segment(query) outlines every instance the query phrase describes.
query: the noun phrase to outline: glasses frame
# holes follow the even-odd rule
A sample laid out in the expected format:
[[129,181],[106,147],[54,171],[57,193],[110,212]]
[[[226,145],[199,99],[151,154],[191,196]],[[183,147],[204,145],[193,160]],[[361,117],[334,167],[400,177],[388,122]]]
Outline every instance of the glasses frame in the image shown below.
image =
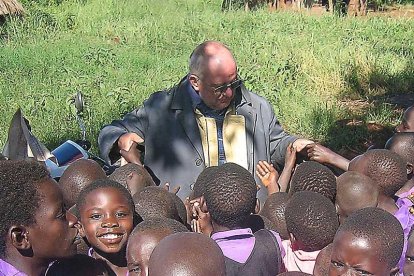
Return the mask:
[[[213,90],[212,90],[215,96],[220,96],[224,95],[228,88],[229,88],[233,91],[240,87],[243,83],[244,82],[243,79],[242,80],[238,74],[237,75],[235,80],[231,82],[217,87],[213,87],[209,85]],[[196,77],[200,80],[201,80],[198,76]]]

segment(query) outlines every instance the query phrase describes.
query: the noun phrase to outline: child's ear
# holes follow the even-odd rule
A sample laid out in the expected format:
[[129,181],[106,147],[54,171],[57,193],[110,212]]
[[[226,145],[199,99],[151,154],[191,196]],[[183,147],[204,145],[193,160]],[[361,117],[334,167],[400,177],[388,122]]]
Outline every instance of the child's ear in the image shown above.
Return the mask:
[[254,214],[259,214],[261,207],[260,206],[260,202],[258,198],[256,200],[256,206],[255,207]]
[[399,268],[398,266],[393,268],[390,270],[390,276],[398,276],[399,274]]
[[76,226],[77,230],[78,228],[79,234],[82,238],[84,238],[86,237],[86,234],[83,226],[82,223],[81,224],[79,220]]
[[407,171],[407,175],[411,175],[413,172],[413,164],[409,162],[408,161],[406,167]]
[[21,250],[27,250],[31,248],[30,239],[29,241],[28,233],[29,235],[28,230],[25,226],[19,225],[14,225],[10,227],[8,235],[10,239],[11,243],[16,249]]

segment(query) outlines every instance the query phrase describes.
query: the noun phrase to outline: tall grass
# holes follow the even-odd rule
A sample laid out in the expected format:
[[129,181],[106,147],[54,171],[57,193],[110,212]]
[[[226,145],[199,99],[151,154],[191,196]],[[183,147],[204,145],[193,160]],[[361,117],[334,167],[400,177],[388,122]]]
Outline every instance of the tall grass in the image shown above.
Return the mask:
[[30,121],[35,134],[51,148],[63,140],[79,138],[79,132],[69,100],[77,91],[83,91],[88,104],[85,115],[89,138],[95,141],[101,127],[140,105],[152,92],[172,86],[187,72],[187,59],[193,48],[204,40],[213,39],[222,41],[231,47],[238,62],[239,70],[248,87],[271,101],[282,124],[291,133],[325,142],[335,148],[358,143],[365,133],[350,134],[336,138],[338,119],[357,117],[364,121],[376,120],[380,123],[389,126],[396,123],[401,113],[381,101],[357,114],[339,104],[342,99],[366,99],[370,101],[392,93],[412,93],[414,86],[414,21],[406,19],[374,18],[341,18],[329,15],[317,17],[299,13],[258,11],[247,13],[243,11],[221,12],[221,0],[180,0],[162,1],[140,0],[74,0],[24,2],[28,13],[23,21],[11,20],[0,29],[0,99],[2,103],[0,122],[0,146],[5,144],[8,125],[12,115],[19,106]]

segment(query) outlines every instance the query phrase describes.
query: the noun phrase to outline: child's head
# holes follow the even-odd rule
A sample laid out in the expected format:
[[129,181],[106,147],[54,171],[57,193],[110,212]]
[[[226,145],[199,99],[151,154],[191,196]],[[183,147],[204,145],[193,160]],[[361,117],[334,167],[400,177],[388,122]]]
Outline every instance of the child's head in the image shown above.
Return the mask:
[[374,149],[366,152],[362,155],[358,156],[350,161],[348,171],[357,171],[369,177],[378,185],[379,193],[389,197],[391,197],[407,182],[407,177],[406,162],[397,154],[388,150],[382,149]]
[[68,167],[64,172],[59,180],[59,184],[63,192],[65,202],[66,206],[71,207],[76,203],[78,197],[81,190],[92,183],[94,181],[100,179],[106,179],[106,174],[97,162],[89,159],[81,159],[72,163]]
[[190,199],[194,199],[199,198],[205,194],[205,191],[206,187],[209,183],[213,177],[212,175],[214,175],[218,167],[219,166],[213,166],[205,168],[202,172],[201,172],[196,181],[193,187],[193,191]]
[[153,218],[162,217],[174,219],[178,221],[181,221],[173,198],[168,191],[161,187],[155,186],[145,187],[140,193],[135,194],[133,197],[136,212],[145,220],[149,218]]
[[402,157],[407,164],[407,174],[413,173],[412,172],[413,167],[414,163],[414,132],[405,132],[403,133],[397,133],[392,136],[387,142],[385,146],[385,149],[387,149],[398,154],[398,155]]
[[116,169],[109,177],[109,179],[113,180],[121,184],[128,189],[131,193],[133,195],[143,190],[143,188],[150,186],[156,186],[152,178],[144,166],[141,166],[133,163],[129,163]]
[[124,250],[127,244],[128,237],[133,229],[135,220],[134,204],[131,196],[128,190],[120,184],[114,181],[107,179],[102,180],[98,180],[83,189],[78,197],[77,206],[80,218],[81,230],[81,235],[86,238],[91,247],[99,254],[111,254],[118,253]]
[[279,276],[312,276],[312,275],[307,273],[296,271],[288,271],[290,272],[286,272],[279,274],[277,275]]
[[175,207],[177,211],[179,219],[179,221],[183,223],[183,224],[187,224],[187,209],[184,203],[177,195],[173,193],[169,193],[169,194],[172,198],[175,204]]
[[62,193],[58,185],[49,175],[48,171],[40,163],[25,161],[0,161],[0,259],[11,259],[18,262],[22,262],[21,258],[30,262],[47,264],[53,260],[70,256],[76,254],[77,232],[75,227],[76,219],[73,215],[67,213],[64,205]]
[[358,210],[368,207],[377,207],[378,203],[378,187],[376,183],[370,178],[360,173],[356,172],[346,172],[337,178],[337,186],[336,207],[340,222],[342,223],[346,217],[347,217],[352,213]]
[[294,250],[301,250],[309,252],[320,250],[332,242],[339,224],[334,205],[330,200],[318,193],[307,191],[301,191],[293,194],[287,205],[285,213],[287,227]]
[[210,180],[206,186],[204,195],[207,207],[213,223],[231,229],[241,227],[251,213],[253,213],[255,209],[257,188],[253,177],[245,168],[233,163],[226,163],[216,169],[214,173],[210,175]]
[[397,132],[414,132],[414,105],[406,109],[406,110],[403,115],[401,124],[396,127]]
[[57,261],[56,261],[49,267],[47,271],[46,276],[74,276],[72,275],[81,276],[99,276],[110,275],[106,267],[106,263],[104,261],[95,259],[86,255],[78,254],[73,257]]
[[404,237],[402,228],[399,222],[394,216],[383,210],[378,208],[366,208],[357,211],[349,216],[339,228],[334,239],[329,272],[329,276],[342,275],[353,275],[357,273],[365,275],[389,276],[398,271],[398,263],[403,249],[404,241]]
[[144,276],[148,275],[148,263],[152,252],[161,240],[167,236],[175,233],[188,232],[187,228],[182,224],[176,220],[165,218],[151,218],[138,224],[132,232],[129,238],[127,248],[127,260],[129,275],[137,275]]
[[306,161],[308,162],[301,163],[296,169],[292,177],[290,186],[289,195],[291,195],[296,192],[303,191],[311,191],[319,193],[327,197],[333,202],[335,201],[336,191],[336,180],[335,176],[331,170],[327,167],[317,162],[311,161]]
[[224,256],[219,246],[210,238],[202,234],[194,233],[175,233],[161,240],[161,241],[154,250],[151,255],[149,263],[149,275],[154,276],[185,275],[210,276],[210,275],[223,276],[226,274],[226,270]]
[[280,235],[282,239],[286,240],[289,239],[289,235],[287,231],[285,216],[285,211],[289,196],[285,193],[279,192],[280,193],[275,193],[268,196],[260,213],[263,216],[269,219],[275,226],[277,231]]
[[407,276],[407,275],[410,276],[414,275],[414,227],[412,227],[409,233],[407,243],[407,249],[405,253],[405,260],[403,270],[404,275]]
[[319,253],[315,261],[315,267],[314,265],[313,275],[316,276],[324,276],[328,275],[329,271],[329,268],[331,260],[332,248],[332,244],[329,244],[329,245],[322,249]]

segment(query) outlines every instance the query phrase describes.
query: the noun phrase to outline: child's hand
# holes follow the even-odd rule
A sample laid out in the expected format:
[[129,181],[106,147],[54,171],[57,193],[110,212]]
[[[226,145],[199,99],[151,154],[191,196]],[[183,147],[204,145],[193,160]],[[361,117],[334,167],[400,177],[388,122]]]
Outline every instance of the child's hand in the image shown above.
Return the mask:
[[314,143],[312,144],[306,146],[306,147],[309,159],[323,164],[330,164],[332,163],[332,159],[336,154],[329,149],[319,144]]
[[259,178],[265,187],[270,187],[268,186],[275,185],[277,188],[277,181],[279,177],[279,176],[278,172],[274,169],[273,165],[268,163],[267,161],[259,161],[256,167],[256,173]]
[[192,204],[192,212],[194,219],[192,224],[191,222],[192,230],[197,233],[202,233],[208,236],[210,236],[213,231],[213,229],[210,215],[208,211],[205,212],[202,207],[206,204],[205,203],[204,197],[202,197],[195,200],[189,202]]
[[286,149],[285,160],[285,168],[287,168],[293,170],[294,167],[296,162],[296,152],[297,152],[295,147],[294,147],[292,143],[290,143]]
[[177,194],[180,189],[180,186],[175,187],[174,189],[170,191],[170,185],[167,181],[167,183],[165,183],[164,188],[167,192],[170,192],[174,194]]

